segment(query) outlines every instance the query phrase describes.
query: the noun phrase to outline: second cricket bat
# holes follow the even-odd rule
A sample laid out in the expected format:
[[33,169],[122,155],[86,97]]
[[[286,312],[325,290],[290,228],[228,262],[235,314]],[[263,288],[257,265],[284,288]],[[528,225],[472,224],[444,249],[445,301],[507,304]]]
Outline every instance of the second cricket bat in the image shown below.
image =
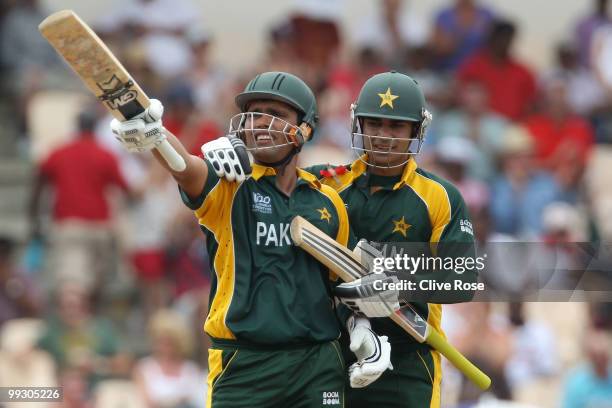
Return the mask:
[[[143,91],[109,49],[90,27],[71,10],[63,10],[52,14],[40,23],[39,30],[46,39],[65,60],[81,79],[92,93],[101,101],[115,118],[122,120],[131,119],[140,114],[150,105],[149,99]],[[183,171],[186,166],[185,162],[168,141],[164,140],[156,148],[163,157],[173,171]]]
[[[291,222],[290,231],[293,242],[314,257],[344,281],[349,282],[361,278],[364,274],[370,272],[361,263],[357,256],[347,248],[334,240],[302,217],[297,215]],[[420,343],[426,343],[446,357],[450,362],[477,386],[484,390],[488,388],[491,382],[490,378],[464,356],[454,347],[436,330],[423,319],[409,303],[389,316],[392,320]]]

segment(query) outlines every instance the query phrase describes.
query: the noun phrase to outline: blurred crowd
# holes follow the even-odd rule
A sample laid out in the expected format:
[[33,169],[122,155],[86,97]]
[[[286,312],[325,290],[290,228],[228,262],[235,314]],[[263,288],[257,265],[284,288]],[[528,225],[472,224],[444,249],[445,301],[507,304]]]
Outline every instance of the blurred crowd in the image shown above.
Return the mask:
[[[364,16],[357,32],[344,32],[336,9],[315,1],[296,2],[295,10],[268,29],[265,54],[236,68],[217,65],[210,55],[216,35],[205,28],[197,8],[187,0],[131,0],[93,21],[95,29],[149,96],[159,98],[165,105],[164,124],[195,155],[202,144],[224,134],[235,107],[232,99],[255,73],[274,69],[293,73],[304,79],[316,93],[320,112],[320,132],[302,154],[303,165],[324,162],[341,165],[354,159],[350,150],[350,107],[365,80],[373,74],[395,69],[413,76],[423,88],[434,119],[418,164],[452,181],[460,190],[470,211],[479,246],[495,242],[539,242],[564,254],[565,268],[574,261],[572,242],[609,243],[612,239],[612,185],[607,178],[612,162],[612,8],[607,0],[591,0],[591,11],[565,30],[566,36],[550,46],[556,54],[554,64],[539,72],[515,55],[514,44],[522,24],[475,0],[450,0],[428,20],[410,13],[411,1],[378,0],[375,14]],[[130,155],[120,150],[108,127],[110,118],[98,102],[86,99],[72,108],[72,134],[54,135],[35,129],[34,123],[51,123],[58,118],[41,116],[40,103],[56,106],[84,89],[37,31],[37,26],[49,13],[38,0],[0,0],[0,126],[2,130],[1,157],[19,158],[32,164],[31,197],[24,205],[29,227],[27,237],[2,236],[0,246],[0,386],[63,385],[65,407],[107,407],[119,400],[131,407],[189,407],[204,406],[207,341],[202,329],[207,307],[210,273],[204,239],[190,211],[182,207],[174,181],[147,155]],[[492,399],[519,400],[534,383],[541,385],[529,399],[570,408],[612,406],[611,313],[609,303],[529,304],[513,302],[456,305],[445,308],[444,324],[451,340],[493,376]],[[445,381],[447,406],[470,407],[481,395],[459,380],[450,368]],[[569,318],[553,319],[555,309]],[[602,272],[610,280],[609,262]],[[505,281],[516,271],[505,270]]]

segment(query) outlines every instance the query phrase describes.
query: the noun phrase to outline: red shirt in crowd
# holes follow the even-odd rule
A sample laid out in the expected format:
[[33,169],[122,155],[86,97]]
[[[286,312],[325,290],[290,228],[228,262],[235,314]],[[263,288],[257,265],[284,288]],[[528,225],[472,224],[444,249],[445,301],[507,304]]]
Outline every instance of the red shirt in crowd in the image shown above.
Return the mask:
[[109,187],[117,187],[127,191],[127,184],[120,172],[118,162],[114,155],[97,144],[93,135],[79,135],[77,139],[53,151],[40,167],[41,176],[54,187],[55,201],[53,211],[54,220],[78,219],[88,221],[108,221],[110,217],[109,203],[106,194]]
[[460,85],[472,82],[479,82],[487,89],[490,109],[512,120],[520,119],[532,104],[536,96],[536,83],[533,75],[527,67],[511,59],[501,63],[493,60],[487,52],[481,52],[468,59],[458,70],[457,77]]
[[530,117],[526,120],[525,125],[528,129],[533,137],[536,144],[536,153],[537,157],[540,161],[545,162],[553,156],[561,146],[568,151],[564,153],[577,153],[577,157],[581,159],[582,163],[586,162],[587,155],[594,142],[594,136],[593,131],[589,123],[585,120],[578,116],[574,115],[569,116],[561,122],[553,120],[550,116],[539,114]]
[[184,123],[176,120],[170,116],[164,119],[164,124],[165,128],[177,137],[182,142],[189,153],[198,156],[202,154],[200,149],[202,145],[224,135],[214,121],[205,120],[198,124],[194,134],[188,139],[182,134],[184,129]]

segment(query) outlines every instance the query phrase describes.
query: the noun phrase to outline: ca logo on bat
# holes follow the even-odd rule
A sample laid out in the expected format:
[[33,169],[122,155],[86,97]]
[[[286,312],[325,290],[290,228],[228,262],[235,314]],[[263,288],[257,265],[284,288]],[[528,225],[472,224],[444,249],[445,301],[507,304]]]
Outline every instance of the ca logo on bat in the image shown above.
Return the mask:
[[137,92],[129,88],[133,87],[133,81],[130,80],[123,84],[118,77],[114,74],[107,81],[96,83],[97,86],[102,90],[103,94],[97,97],[102,101],[111,109],[116,109],[129,103],[137,98]]

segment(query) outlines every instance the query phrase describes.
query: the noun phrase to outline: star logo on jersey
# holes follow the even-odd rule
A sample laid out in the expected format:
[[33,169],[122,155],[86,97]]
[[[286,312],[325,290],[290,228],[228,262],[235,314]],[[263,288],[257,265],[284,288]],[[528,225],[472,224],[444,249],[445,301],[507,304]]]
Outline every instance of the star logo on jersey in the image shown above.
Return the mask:
[[410,224],[406,223],[404,216],[403,215],[401,219],[396,221],[392,221],[394,224],[394,228],[392,232],[392,233],[397,232],[404,236],[402,237],[407,237],[407,231],[411,226]]
[[384,106],[388,106],[392,109],[394,109],[393,102],[396,99],[400,97],[396,95],[393,95],[389,87],[386,92],[387,93],[380,93],[377,95],[381,98],[380,109]]
[[321,214],[321,220],[326,220],[329,224],[331,220],[331,216],[328,210],[324,207],[325,208],[319,209],[316,210]]

